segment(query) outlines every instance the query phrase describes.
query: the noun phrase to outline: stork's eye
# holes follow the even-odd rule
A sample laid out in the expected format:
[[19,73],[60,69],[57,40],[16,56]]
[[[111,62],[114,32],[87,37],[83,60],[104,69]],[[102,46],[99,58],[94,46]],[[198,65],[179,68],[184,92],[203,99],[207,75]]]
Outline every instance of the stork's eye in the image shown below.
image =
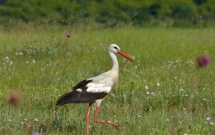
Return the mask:
[[117,46],[116,48],[115,46],[114,49],[118,50]]

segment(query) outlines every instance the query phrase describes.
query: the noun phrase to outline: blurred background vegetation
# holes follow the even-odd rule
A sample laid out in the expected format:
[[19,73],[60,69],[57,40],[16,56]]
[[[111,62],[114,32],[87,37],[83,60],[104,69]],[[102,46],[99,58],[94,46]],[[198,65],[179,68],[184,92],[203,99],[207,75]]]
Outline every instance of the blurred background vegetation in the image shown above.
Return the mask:
[[79,23],[87,23],[92,22],[103,25],[108,26],[115,26],[121,23],[129,23],[133,25],[138,25],[140,26],[149,25],[178,26],[208,26],[214,25],[215,13],[215,0],[61,0],[18,0],[0,0],[0,20],[1,24],[7,24],[11,21],[29,23],[29,22],[46,23],[50,24],[53,23],[64,25]]

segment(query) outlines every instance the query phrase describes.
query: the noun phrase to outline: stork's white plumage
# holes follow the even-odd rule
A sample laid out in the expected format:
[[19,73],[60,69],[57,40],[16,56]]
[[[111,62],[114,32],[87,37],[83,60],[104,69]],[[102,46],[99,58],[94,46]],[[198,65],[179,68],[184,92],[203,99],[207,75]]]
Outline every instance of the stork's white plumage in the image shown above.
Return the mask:
[[134,60],[125,53],[115,44],[111,44],[108,49],[108,51],[113,63],[112,69],[95,77],[90,78],[83,81],[79,83],[75,86],[72,89],[72,90],[64,94],[58,99],[56,104],[61,106],[62,105],[69,103],[89,103],[88,110],[86,118],[87,134],[89,134],[89,117],[91,106],[95,101],[96,103],[96,109],[94,117],[94,122],[102,124],[109,124],[115,126],[118,130],[119,128],[118,124],[110,121],[104,122],[106,121],[101,121],[97,120],[97,117],[100,105],[105,96],[110,92],[112,88],[116,87],[118,81],[119,67],[116,55],[114,54],[119,54],[131,61],[133,61]]

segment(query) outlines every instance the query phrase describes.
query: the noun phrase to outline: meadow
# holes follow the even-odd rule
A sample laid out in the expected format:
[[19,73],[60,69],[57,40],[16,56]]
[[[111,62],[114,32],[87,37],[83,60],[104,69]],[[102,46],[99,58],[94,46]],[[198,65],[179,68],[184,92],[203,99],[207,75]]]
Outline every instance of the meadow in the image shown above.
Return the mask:
[[[91,135],[162,135],[215,134],[215,104],[214,100],[215,94],[215,78],[214,71],[215,67],[214,63],[215,51],[215,28],[178,28],[150,27],[146,28],[127,26],[115,28],[99,28],[81,25],[79,26],[61,26],[53,25],[49,26],[29,24],[30,25],[17,25],[13,27],[0,27],[0,98],[0,135],[27,135],[33,132],[38,132],[44,135],[82,135],[86,134],[85,116],[87,111],[88,104],[70,104],[60,107],[56,106],[55,103],[58,97],[69,90],[79,82],[87,78],[95,76],[110,69],[112,64],[107,51],[109,44],[114,43],[118,44],[122,50],[134,58],[135,62],[133,63],[118,56],[120,70],[118,87],[109,94],[102,103],[98,119],[116,121],[120,124],[120,130],[116,130],[113,126],[96,124],[93,121],[94,105],[91,114]],[[18,91],[21,95],[21,103],[17,106],[13,106],[6,101],[7,94],[11,91]],[[208,66],[201,68],[198,67],[196,61],[197,55],[208,54],[211,58],[211,62]],[[69,32],[71,33],[70,39],[65,35]]]

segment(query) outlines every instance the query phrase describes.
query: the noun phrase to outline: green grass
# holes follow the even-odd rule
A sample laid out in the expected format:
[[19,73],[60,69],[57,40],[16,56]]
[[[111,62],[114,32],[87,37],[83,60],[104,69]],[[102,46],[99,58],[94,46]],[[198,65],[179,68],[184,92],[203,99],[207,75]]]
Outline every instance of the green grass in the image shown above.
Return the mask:
[[[214,92],[215,86],[214,65],[215,49],[214,45],[215,41],[215,28],[184,29],[172,28],[140,28],[134,27],[112,28],[103,28],[78,27],[40,26],[33,25],[19,26],[15,28],[1,28],[0,33],[0,57],[1,61],[0,68],[0,107],[0,134],[7,135],[9,134],[18,135],[28,134],[34,131],[38,131],[44,134],[55,135],[59,134],[72,135],[81,135],[86,133],[85,120],[88,104],[69,104],[62,107],[56,107],[55,103],[58,97],[69,90],[81,80],[97,75],[110,69],[112,65],[107,50],[109,44],[114,43],[118,44],[122,50],[135,58],[135,63],[125,61],[123,57],[118,56],[118,60],[120,65],[120,74],[118,88],[110,93],[102,103],[99,115],[99,119],[117,121],[121,128],[118,132],[113,126],[103,125],[93,123],[94,105],[91,114],[91,135],[97,135],[101,134],[136,135],[150,134],[155,135],[180,134],[215,134],[215,115]],[[9,104],[5,101],[6,95],[11,91],[19,91],[22,96],[22,101],[20,105],[16,107]],[[196,56],[207,53],[211,56],[212,61],[206,68],[198,68],[196,62]],[[72,36],[69,38],[65,37],[67,32],[71,32]],[[21,51],[24,55],[15,55]],[[31,63],[33,59],[37,62],[35,64]],[[9,56],[9,61],[4,59]],[[144,89],[148,85],[148,90]],[[57,110],[57,114],[53,113]]]

